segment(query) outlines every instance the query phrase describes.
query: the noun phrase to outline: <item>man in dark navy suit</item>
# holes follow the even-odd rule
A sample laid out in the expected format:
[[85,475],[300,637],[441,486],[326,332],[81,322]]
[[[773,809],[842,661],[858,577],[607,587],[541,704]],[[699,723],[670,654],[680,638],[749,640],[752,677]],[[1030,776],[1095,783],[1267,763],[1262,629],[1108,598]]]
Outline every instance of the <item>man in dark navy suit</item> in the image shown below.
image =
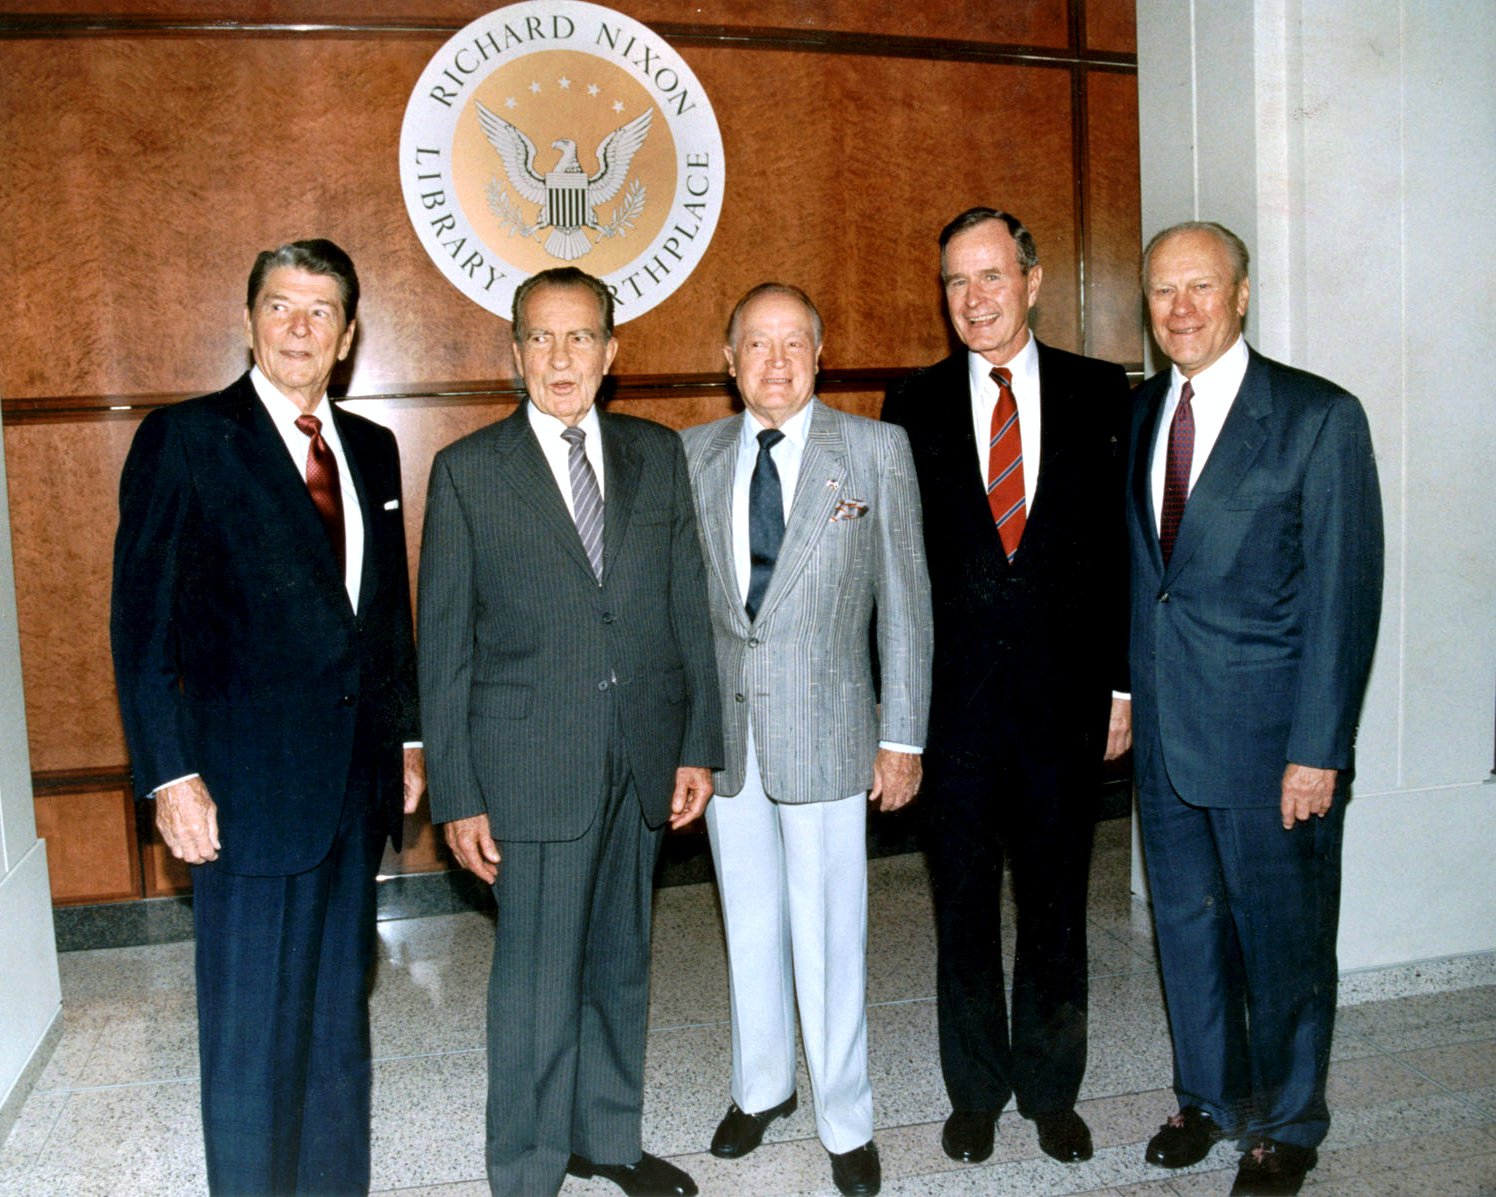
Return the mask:
[[[942,1072],[953,1110],[942,1131],[943,1150],[953,1159],[978,1163],[993,1152],[995,1119],[1012,1096],[1020,1113],[1035,1122],[1041,1150],[1062,1162],[1080,1162],[1093,1154],[1091,1134],[1075,1107],[1087,1054],[1086,902],[1096,794],[1103,764],[1128,750],[1130,705],[1126,698],[1126,608],[1123,470],[1128,391],[1122,367],[1040,344],[1028,328],[1043,276],[1033,236],[1016,217],[984,206],[958,214],[939,235],[948,316],[965,349],[905,379],[890,395],[882,416],[907,429],[918,472],[934,614],[934,672],[923,790],[938,936],[937,995]],[[1000,930],[1003,867],[1011,871],[1017,908],[1011,1021],[1006,1008]]]
[[1216,1138],[1239,1135],[1242,1154],[1233,1194],[1297,1193],[1329,1125],[1325,1088],[1336,996],[1341,843],[1356,724],[1378,627],[1383,555],[1380,495],[1366,417],[1356,398],[1328,381],[1261,357],[1241,337],[1250,292],[1247,249],[1235,235],[1215,223],[1192,222],[1160,232],[1145,250],[1143,282],[1155,340],[1174,364],[1140,388],[1134,414],[1129,513],[1132,572],[1131,676],[1140,817],[1173,1042],[1178,1111],[1148,1143],[1147,1159],[1164,1167],[1183,1167],[1202,1159]]
[[328,380],[353,341],[359,284],[349,256],[330,241],[310,239],[259,254],[250,276],[244,328],[254,367],[223,392],[152,411],[140,425],[124,468],[115,556],[111,632],[121,709],[138,795],[155,799],[159,832],[172,854],[192,865],[203,1117],[209,1187],[214,1194],[366,1193],[369,1185],[370,1053],[366,982],[374,951],[375,874],[387,836],[396,836],[424,787],[398,451],[390,431],[325,402]]

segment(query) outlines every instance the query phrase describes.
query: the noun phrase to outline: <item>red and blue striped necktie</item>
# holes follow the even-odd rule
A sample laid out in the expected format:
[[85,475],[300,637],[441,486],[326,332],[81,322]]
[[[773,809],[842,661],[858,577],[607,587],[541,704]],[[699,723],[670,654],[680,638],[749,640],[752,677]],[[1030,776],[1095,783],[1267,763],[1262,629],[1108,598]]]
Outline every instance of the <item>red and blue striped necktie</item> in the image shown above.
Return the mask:
[[1017,406],[1011,387],[1011,373],[1007,368],[997,367],[990,372],[1000,395],[992,417],[989,441],[987,480],[987,494],[995,525],[1009,563],[1014,559],[1026,522],[1026,505],[1022,447]]

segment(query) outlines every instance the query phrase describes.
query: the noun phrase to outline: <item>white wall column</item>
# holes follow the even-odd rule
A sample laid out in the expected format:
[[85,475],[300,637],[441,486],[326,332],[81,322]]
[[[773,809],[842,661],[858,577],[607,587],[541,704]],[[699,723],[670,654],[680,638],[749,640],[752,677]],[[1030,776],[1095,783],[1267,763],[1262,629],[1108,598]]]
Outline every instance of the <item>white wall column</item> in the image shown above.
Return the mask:
[[22,685],[4,455],[0,455],[0,977],[0,1142],[4,1138],[54,1045],[61,1028],[60,988],[44,845],[36,837]]
[[1143,237],[1179,220],[1215,219],[1242,235],[1252,253],[1253,301],[1247,336],[1263,353],[1330,378],[1359,395],[1368,412],[1380,470],[1387,532],[1387,575],[1381,634],[1360,730],[1355,797],[1348,813],[1340,955],[1343,970],[1496,950],[1496,786],[1491,783],[1496,682],[1496,403],[1485,371],[1496,339],[1496,234],[1496,6],[1442,0],[1138,0],[1138,21]]

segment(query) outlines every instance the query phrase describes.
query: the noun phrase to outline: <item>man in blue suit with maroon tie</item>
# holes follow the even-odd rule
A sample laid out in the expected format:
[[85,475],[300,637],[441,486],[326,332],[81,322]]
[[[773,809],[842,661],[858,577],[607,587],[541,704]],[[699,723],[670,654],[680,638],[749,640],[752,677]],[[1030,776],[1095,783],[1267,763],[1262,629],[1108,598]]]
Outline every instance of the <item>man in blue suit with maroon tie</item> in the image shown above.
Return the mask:
[[140,424],[122,474],[110,629],[121,708],[137,794],[155,801],[157,826],[169,851],[192,866],[202,1109],[209,1189],[215,1194],[357,1194],[369,1189],[371,1068],[366,984],[374,953],[375,875],[383,849],[424,789],[409,583],[396,444],[389,430],[324,402],[331,373],[353,342],[359,289],[352,261],[331,241],[309,239],[260,253],[250,274],[244,328],[254,367],[223,391],[152,411]]
[[1147,1160],[1170,1169],[1197,1163],[1219,1137],[1237,1137],[1242,1153],[1233,1194],[1297,1193],[1329,1126],[1325,1089],[1336,997],[1341,844],[1356,725],[1378,627],[1383,555],[1380,495],[1366,417],[1356,397],[1323,379],[1264,358],[1241,338],[1250,291],[1246,247],[1216,223],[1192,222],[1160,232],[1145,250],[1143,280],[1155,341],[1174,364],[1145,383],[1137,396],[1132,438],[1129,515],[1132,583],[1131,680],[1135,761],[1142,831],[1173,1043],[1178,1111],[1148,1143]]

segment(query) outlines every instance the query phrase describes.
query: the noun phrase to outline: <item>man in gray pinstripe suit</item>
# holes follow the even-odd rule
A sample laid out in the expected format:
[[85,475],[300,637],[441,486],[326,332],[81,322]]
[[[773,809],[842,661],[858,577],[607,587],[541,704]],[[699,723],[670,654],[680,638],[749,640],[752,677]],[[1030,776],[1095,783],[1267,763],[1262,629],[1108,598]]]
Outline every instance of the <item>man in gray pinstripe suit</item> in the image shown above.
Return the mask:
[[[865,993],[867,914],[865,827],[869,799],[885,811],[906,805],[918,787],[929,697],[931,614],[914,469],[904,430],[839,412],[814,400],[814,381],[823,339],[821,317],[799,289],[771,282],[750,290],[731,315],[725,356],[747,409],[742,415],[685,431],[684,438],[708,567],[708,587],[725,721],[726,759],[707,818],[727,931],[732,1013],[732,1101],[710,1148],[720,1158],[740,1157],[757,1147],[769,1122],[796,1109],[795,997],[821,1140],[831,1156],[833,1180],[842,1194],[875,1194],[881,1185],[867,1068]],[[875,694],[869,632],[876,608],[882,708]]]
[[514,415],[447,446],[433,462],[420,568],[419,669],[432,810],[460,864],[493,886],[499,912],[488,1004],[487,1169],[492,1193],[526,1197],[559,1191],[566,1173],[610,1179],[631,1195],[697,1193],[687,1173],[642,1151],[640,1128],[647,1005],[651,881],[664,823],[679,827],[701,815],[723,752],[702,563],[683,454],[676,434],[646,421],[596,412],[593,401],[615,354],[611,294],[599,281],[571,267],[538,274],[516,290],[513,355],[529,399]]

